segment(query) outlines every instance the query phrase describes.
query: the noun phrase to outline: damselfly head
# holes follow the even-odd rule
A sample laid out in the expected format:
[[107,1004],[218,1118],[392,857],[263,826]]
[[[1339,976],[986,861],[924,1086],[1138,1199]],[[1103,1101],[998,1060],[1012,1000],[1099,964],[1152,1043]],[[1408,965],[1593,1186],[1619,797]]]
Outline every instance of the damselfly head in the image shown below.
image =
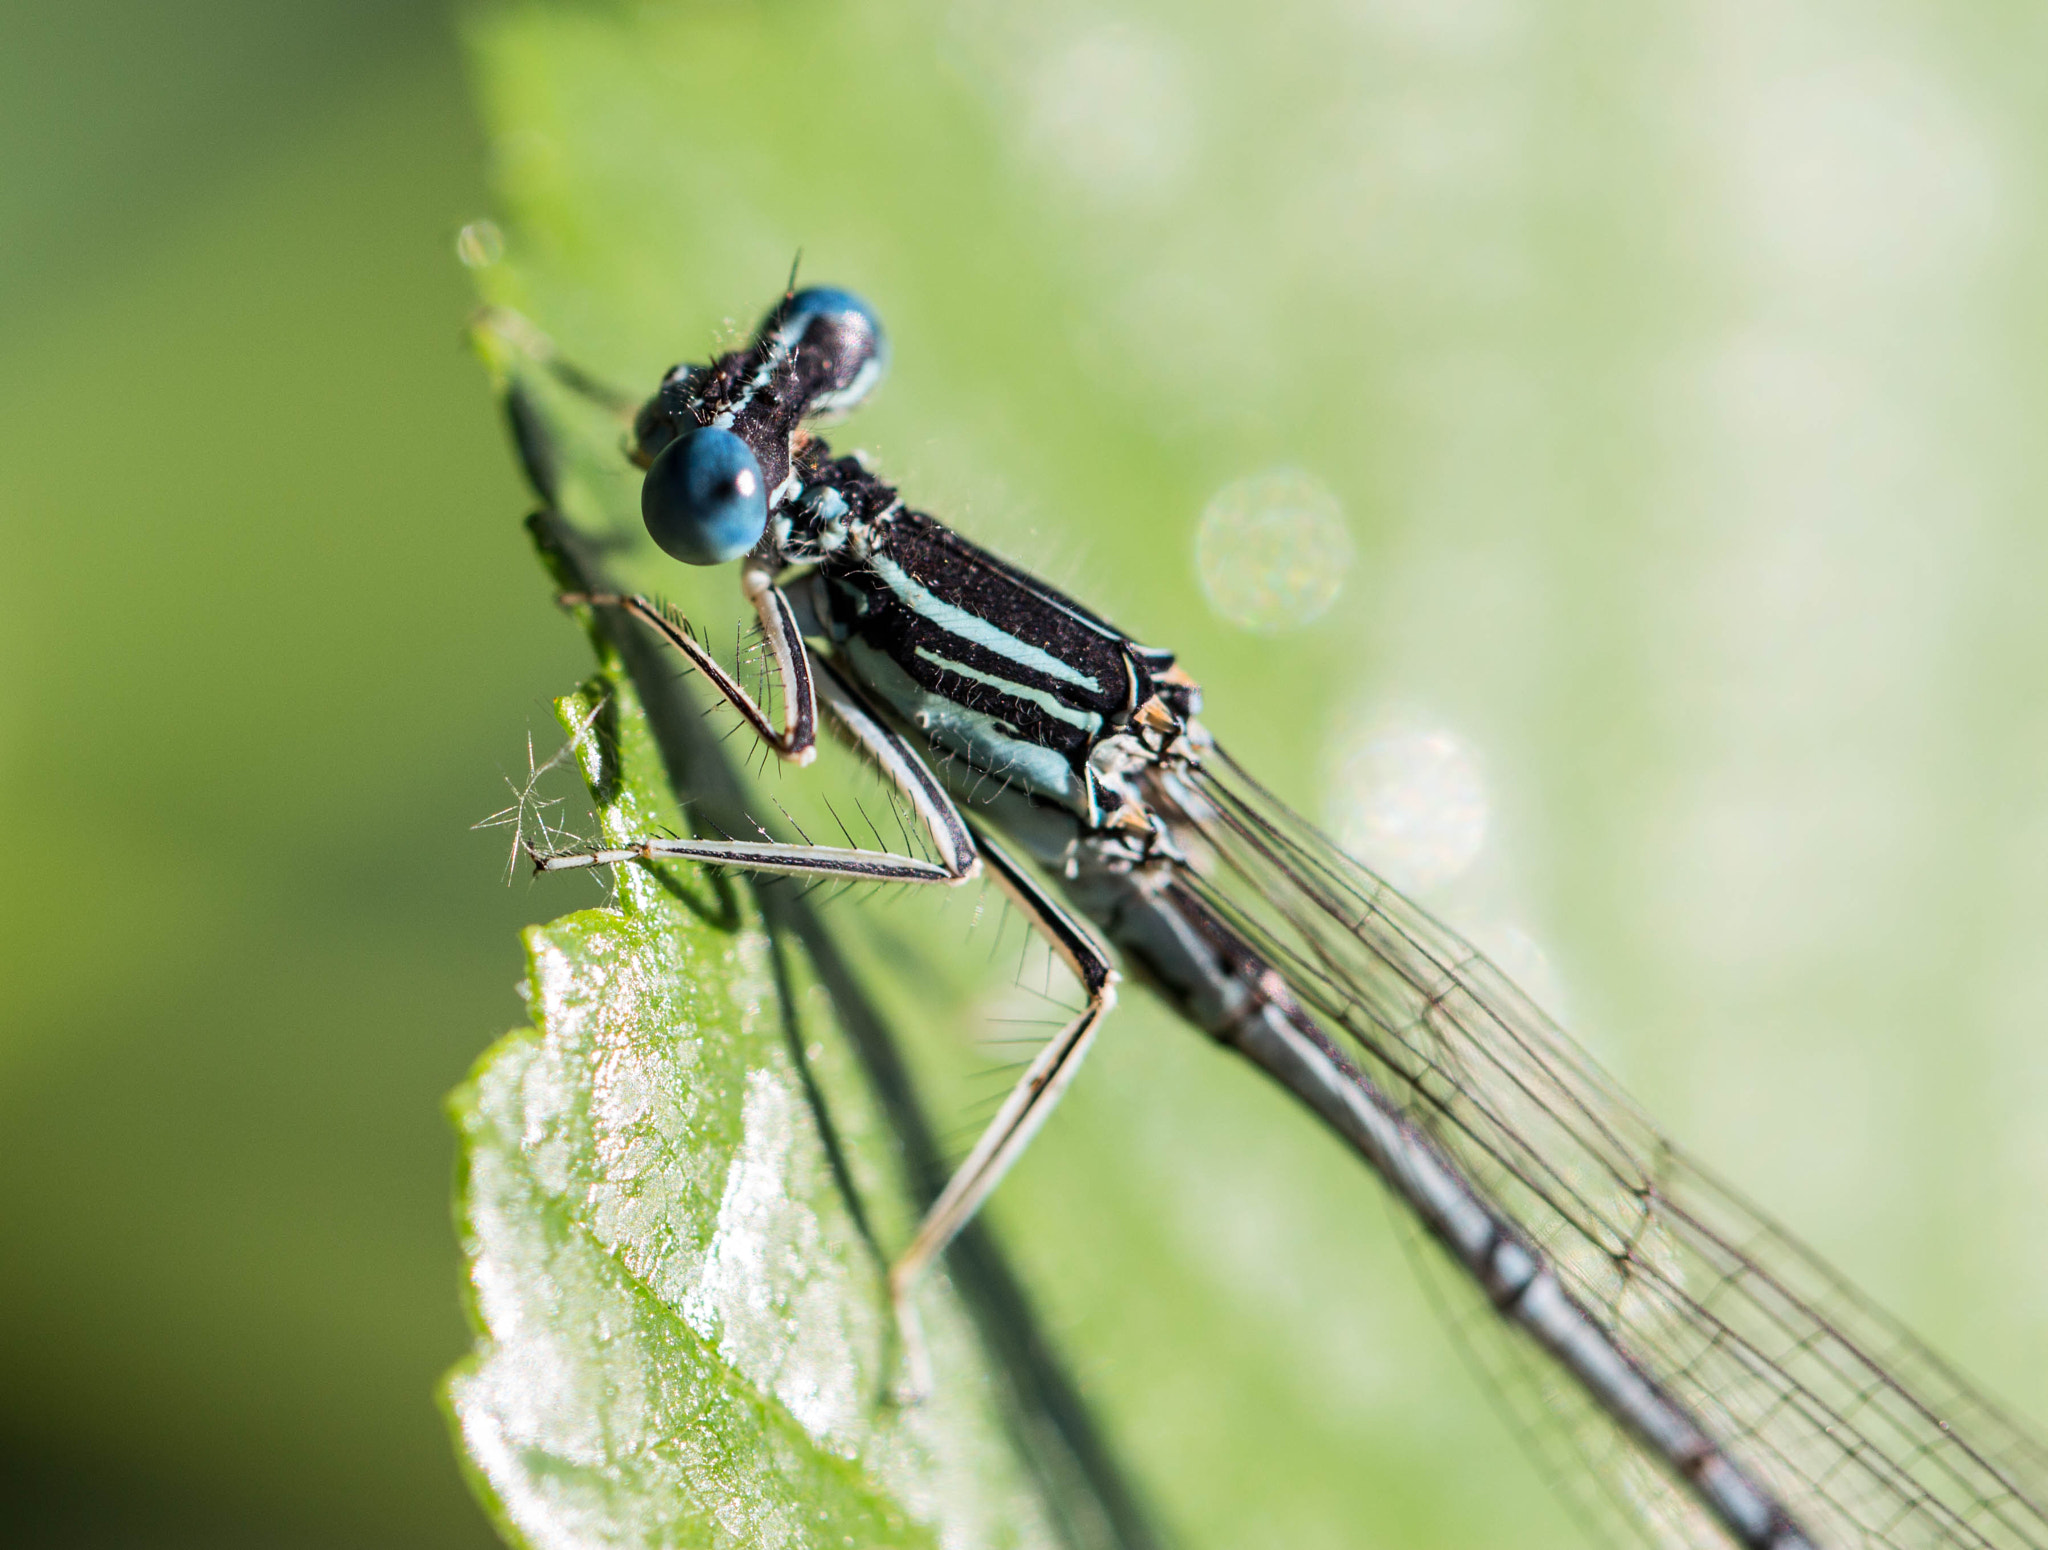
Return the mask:
[[770,511],[797,489],[790,475],[793,449],[805,420],[845,413],[870,391],[885,372],[889,350],[878,319],[866,304],[843,290],[819,287],[787,293],[763,321],[749,347],[723,355],[707,366],[676,366],[635,418],[633,460],[646,471],[641,508],[650,533],[665,551],[688,564],[716,564],[742,555],[760,541]]

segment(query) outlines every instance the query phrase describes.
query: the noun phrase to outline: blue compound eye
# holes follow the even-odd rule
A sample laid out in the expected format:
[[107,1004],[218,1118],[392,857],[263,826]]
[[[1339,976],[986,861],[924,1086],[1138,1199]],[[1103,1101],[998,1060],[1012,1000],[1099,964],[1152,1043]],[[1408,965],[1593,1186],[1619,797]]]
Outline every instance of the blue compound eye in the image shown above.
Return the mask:
[[817,376],[809,397],[809,415],[836,415],[850,410],[872,390],[886,372],[889,356],[888,342],[874,310],[852,293],[835,288],[819,287],[803,290],[788,298],[771,322]]
[[642,487],[642,517],[652,538],[670,556],[693,565],[717,565],[744,555],[760,540],[767,522],[766,492],[759,463],[744,441],[731,431],[708,426],[685,434],[667,445],[648,468]]

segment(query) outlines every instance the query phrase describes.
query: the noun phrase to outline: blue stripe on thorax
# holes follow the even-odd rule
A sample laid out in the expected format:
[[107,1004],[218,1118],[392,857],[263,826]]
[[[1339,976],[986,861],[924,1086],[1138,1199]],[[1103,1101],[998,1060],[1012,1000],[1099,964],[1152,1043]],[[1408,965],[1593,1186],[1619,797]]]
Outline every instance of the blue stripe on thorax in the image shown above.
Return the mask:
[[983,618],[933,595],[884,553],[868,556],[868,567],[908,609],[939,628],[1007,660],[1097,695],[1103,692],[1101,683],[1058,657],[1003,630]]
[[915,682],[894,658],[855,636],[844,645],[849,665],[862,683],[881,697],[895,712],[941,747],[960,755],[974,770],[1083,812],[1093,807],[1089,785],[1058,750],[1013,736],[998,719]]
[[1036,705],[1056,720],[1075,727],[1093,738],[1100,732],[1104,724],[1102,716],[1095,712],[1076,710],[1048,691],[1027,686],[994,674],[986,673],[940,655],[926,647],[919,646],[914,649],[918,657],[942,670],[991,687],[1004,695]]

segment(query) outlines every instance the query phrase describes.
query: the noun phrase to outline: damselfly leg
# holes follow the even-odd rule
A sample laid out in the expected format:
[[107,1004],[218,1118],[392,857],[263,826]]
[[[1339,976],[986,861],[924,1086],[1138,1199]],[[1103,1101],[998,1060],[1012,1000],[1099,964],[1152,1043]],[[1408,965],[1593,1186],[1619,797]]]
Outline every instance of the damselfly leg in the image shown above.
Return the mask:
[[782,685],[782,726],[778,731],[761,705],[696,638],[685,620],[643,596],[607,593],[565,594],[558,599],[562,604],[618,608],[651,629],[688,660],[744,718],[757,736],[783,760],[801,767],[810,763],[815,756],[817,698],[800,630],[787,596],[763,573],[749,569],[742,574],[743,589],[754,607],[779,681]]
[[[918,1279],[980,1207],[1047,1118],[1072,1079],[1114,1001],[1119,974],[1103,945],[989,837],[977,831],[976,840],[993,878],[1079,980],[1087,999],[1083,1010],[1041,1049],[925,1216],[910,1244],[890,1271],[890,1287],[899,1322],[905,1321],[906,1344],[915,1362],[924,1360],[911,1294]],[[910,1390],[920,1393],[929,1388],[929,1374],[911,1367]]]

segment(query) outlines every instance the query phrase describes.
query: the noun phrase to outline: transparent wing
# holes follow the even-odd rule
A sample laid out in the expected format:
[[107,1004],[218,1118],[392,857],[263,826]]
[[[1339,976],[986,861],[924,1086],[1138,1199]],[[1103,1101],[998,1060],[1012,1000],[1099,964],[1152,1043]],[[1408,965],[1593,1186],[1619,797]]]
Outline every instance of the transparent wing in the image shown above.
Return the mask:
[[[1216,857],[1197,866],[1204,900],[1237,929],[1329,1027],[1348,1033],[1370,1074],[1550,1256],[1565,1286],[1621,1346],[1830,1548],[1968,1546],[2048,1550],[2048,1450],[1770,1218],[1675,1147],[1573,1041],[1483,956],[1355,862],[1218,750],[1192,779],[1207,803],[1188,804]],[[1616,1503],[1662,1544],[1725,1546],[1719,1530],[1597,1410],[1560,1391],[1562,1428]]]
[[1503,1320],[1472,1279],[1397,1210],[1395,1220],[1410,1256],[1460,1350],[1518,1440],[1584,1532],[1589,1546],[1658,1545],[1726,1549],[1728,1538],[1709,1513],[1556,1363],[1516,1326]]

